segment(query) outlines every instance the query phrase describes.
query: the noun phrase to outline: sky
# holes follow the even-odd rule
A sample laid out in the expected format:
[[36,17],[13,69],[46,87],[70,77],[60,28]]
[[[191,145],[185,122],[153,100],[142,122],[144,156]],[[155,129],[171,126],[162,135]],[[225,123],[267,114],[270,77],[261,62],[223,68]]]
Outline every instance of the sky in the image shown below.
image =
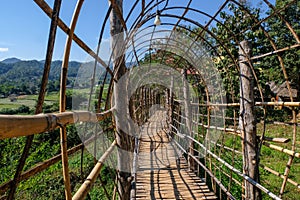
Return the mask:
[[[0,61],[7,58],[16,57],[23,60],[45,60],[50,24],[50,19],[46,15],[36,4],[33,0],[1,0],[0,13]],[[108,6],[108,0],[85,0],[79,18],[75,31],[75,32],[90,48],[95,50],[98,42],[99,34]],[[72,17],[73,11],[76,5],[77,0],[62,0],[62,4],[60,14],[60,18],[69,26]],[[208,1],[200,0],[194,0],[191,7],[197,7],[204,11],[213,14],[224,1],[225,0],[212,0]],[[53,60],[60,60],[63,58],[64,48],[66,40],[66,34],[58,28],[54,52],[53,56]],[[73,44],[71,50],[70,60],[83,61],[89,59],[89,56],[75,44]],[[100,57],[107,61],[109,53],[109,28],[107,25],[104,37],[104,42],[101,49]],[[128,13],[129,8],[131,7],[134,1],[132,0],[124,0],[124,14]],[[52,9],[55,0],[45,0]],[[176,2],[182,2],[182,5],[186,4],[187,0],[181,0]],[[129,23],[133,21],[132,17],[129,22]],[[252,0],[257,3],[258,0]]]

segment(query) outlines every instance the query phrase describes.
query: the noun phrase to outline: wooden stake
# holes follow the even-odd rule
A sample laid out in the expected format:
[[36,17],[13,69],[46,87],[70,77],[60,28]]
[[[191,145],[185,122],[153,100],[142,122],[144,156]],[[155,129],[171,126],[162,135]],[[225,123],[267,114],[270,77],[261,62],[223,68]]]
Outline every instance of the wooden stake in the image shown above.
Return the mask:
[[[254,101],[253,88],[254,90],[253,74],[251,69],[247,60],[251,55],[251,49],[250,44],[246,41],[242,41],[240,44],[239,55],[239,59],[245,62],[240,62],[240,109],[239,126],[242,133],[243,143],[243,173],[245,174],[257,182],[259,182],[259,159],[258,146],[256,136],[256,124],[254,112]],[[261,198],[261,192],[256,187],[246,180],[245,181],[245,199],[257,200]]]
[[126,72],[126,68],[124,56],[124,35],[123,30],[124,28],[120,22],[124,20],[122,18],[123,12],[123,0],[111,0],[108,4],[112,4],[113,8],[110,14],[110,27],[111,39],[111,46],[113,57],[113,66],[115,73],[115,80],[113,88],[113,92],[115,109],[115,113],[114,117],[116,128],[116,141],[118,148],[117,154],[118,166],[118,187],[120,192],[119,197],[120,200],[130,200],[131,182],[131,172],[132,157],[130,152],[134,152],[132,147],[134,144],[131,136],[127,131],[131,130],[128,123],[128,105],[127,98],[128,100],[126,84],[118,84],[118,82]]

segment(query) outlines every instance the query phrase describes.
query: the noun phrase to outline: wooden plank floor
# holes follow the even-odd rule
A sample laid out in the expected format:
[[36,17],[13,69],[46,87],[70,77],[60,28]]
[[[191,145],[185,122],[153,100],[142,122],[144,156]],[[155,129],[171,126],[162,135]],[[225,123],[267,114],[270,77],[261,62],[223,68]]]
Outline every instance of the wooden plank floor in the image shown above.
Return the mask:
[[140,139],[140,146],[138,160],[138,165],[136,181],[136,199],[140,200],[149,199],[153,200],[156,199],[187,199],[185,200],[194,199],[217,199],[214,193],[209,190],[209,189],[203,181],[188,169],[185,159],[181,156],[181,152],[176,147],[174,141],[170,138],[166,132],[166,122],[162,119],[166,119],[166,111],[156,111],[142,129],[142,133]]

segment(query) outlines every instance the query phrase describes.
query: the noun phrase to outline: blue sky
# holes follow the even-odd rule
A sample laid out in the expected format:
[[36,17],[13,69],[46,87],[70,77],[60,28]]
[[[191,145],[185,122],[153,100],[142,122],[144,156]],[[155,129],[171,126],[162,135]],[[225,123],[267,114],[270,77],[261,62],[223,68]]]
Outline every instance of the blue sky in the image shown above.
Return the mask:
[[[0,13],[0,61],[7,58],[16,57],[25,60],[33,60],[31,59],[41,60],[45,59],[47,42],[48,38],[50,24],[50,20],[39,7],[35,4],[33,0],[1,0]],[[104,17],[108,7],[108,0],[86,0],[84,3],[75,32],[83,41],[87,43],[90,48],[95,49],[97,44],[100,30]],[[76,0],[62,0],[62,4],[60,16],[68,26],[70,23],[74,8],[76,4]],[[202,10],[213,14],[216,9],[225,1],[221,0],[212,0],[208,1],[200,0],[194,0],[192,5],[198,7]],[[65,33],[58,29],[57,36],[53,58],[55,60],[61,60],[63,56],[64,48],[66,37]],[[70,60],[74,60],[83,61],[88,59],[87,54],[80,49],[75,43],[72,47]],[[108,54],[109,46],[109,28],[107,27],[104,37],[106,42],[104,43],[100,56],[105,59]],[[124,0],[124,10],[128,11],[133,3],[133,0]],[[49,6],[53,7],[54,0],[46,0]],[[184,5],[188,1],[181,0]],[[255,0],[251,2],[256,2],[259,0]]]

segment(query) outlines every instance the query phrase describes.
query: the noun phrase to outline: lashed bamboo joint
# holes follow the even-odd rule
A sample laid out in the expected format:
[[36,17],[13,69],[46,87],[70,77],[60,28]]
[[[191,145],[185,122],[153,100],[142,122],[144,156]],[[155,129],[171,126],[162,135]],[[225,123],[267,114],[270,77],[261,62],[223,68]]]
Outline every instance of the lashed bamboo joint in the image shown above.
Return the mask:
[[24,136],[52,131],[59,127],[76,123],[85,122],[94,122],[101,121],[111,116],[111,110],[101,113],[95,113],[84,111],[72,112],[68,112],[53,114],[55,113],[47,114],[42,114],[30,116],[3,115],[0,115],[0,139],[10,138]]

